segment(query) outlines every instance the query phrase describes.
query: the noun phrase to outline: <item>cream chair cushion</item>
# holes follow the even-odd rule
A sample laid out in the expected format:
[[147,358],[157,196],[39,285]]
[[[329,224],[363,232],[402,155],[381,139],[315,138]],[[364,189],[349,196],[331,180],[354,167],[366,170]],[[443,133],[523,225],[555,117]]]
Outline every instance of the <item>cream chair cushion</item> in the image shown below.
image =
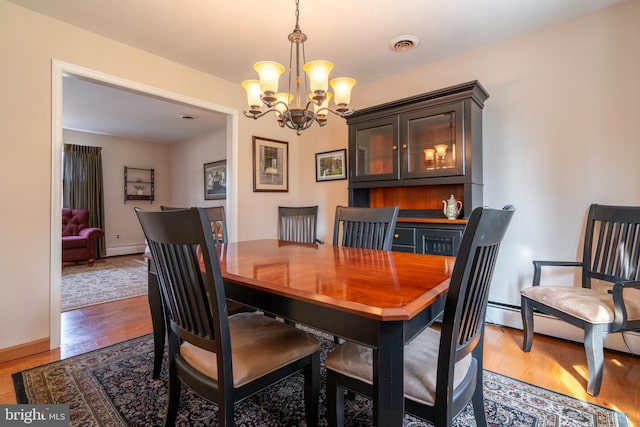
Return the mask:
[[[420,403],[433,406],[435,401],[435,394],[437,375],[437,364],[439,351],[440,333],[428,327],[404,348],[404,387],[405,397]],[[346,341],[329,354],[326,360],[326,367],[341,374],[372,384],[372,361],[373,353],[370,348]],[[467,355],[455,365],[454,382],[454,387],[458,386],[468,372],[471,362],[471,355]]]
[[[605,292],[593,289],[562,286],[534,286],[521,290],[521,295],[568,314],[589,323],[596,324],[610,323],[614,321],[614,305],[612,295]],[[634,289],[624,290],[624,295],[628,319],[640,319],[640,292]]]
[[[233,373],[233,381],[236,388],[241,386],[278,369],[294,361],[318,351],[320,347],[320,342],[310,334],[263,315],[254,313],[241,313],[229,317],[230,335],[232,351]],[[184,341],[179,352],[186,362],[203,374],[217,381],[217,362],[215,353],[204,350]]]

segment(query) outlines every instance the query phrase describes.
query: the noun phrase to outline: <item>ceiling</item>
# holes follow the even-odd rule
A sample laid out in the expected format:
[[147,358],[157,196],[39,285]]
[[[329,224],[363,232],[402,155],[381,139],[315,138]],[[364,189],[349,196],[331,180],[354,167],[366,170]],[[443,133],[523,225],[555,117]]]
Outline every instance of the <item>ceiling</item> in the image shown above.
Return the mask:
[[[335,66],[332,76],[349,76],[361,83],[369,82],[398,72],[465,52],[512,36],[556,23],[611,6],[624,0],[378,0],[300,0],[300,28],[309,36],[305,46],[307,60],[328,58]],[[256,77],[252,64],[261,60],[274,60],[286,65],[289,60],[289,44],[287,37],[295,26],[295,2],[290,0],[196,0],[189,2],[170,0],[51,0],[9,0],[14,3],[99,34],[239,84],[243,80]],[[86,81],[76,79],[68,93],[65,79],[64,121],[73,122],[73,128],[106,133],[130,132],[131,125],[114,115],[128,106],[137,106],[126,113],[137,128],[135,138],[148,140],[143,123],[151,123],[150,128],[168,136],[177,125],[163,118],[137,117],[143,111],[149,116],[157,109],[159,114],[171,114],[175,117],[189,113],[185,106],[157,105],[162,100],[113,93],[111,88],[89,88]],[[412,50],[396,54],[389,47],[390,40],[401,35],[415,35],[420,41]],[[99,100],[101,105],[92,105],[91,101]]]

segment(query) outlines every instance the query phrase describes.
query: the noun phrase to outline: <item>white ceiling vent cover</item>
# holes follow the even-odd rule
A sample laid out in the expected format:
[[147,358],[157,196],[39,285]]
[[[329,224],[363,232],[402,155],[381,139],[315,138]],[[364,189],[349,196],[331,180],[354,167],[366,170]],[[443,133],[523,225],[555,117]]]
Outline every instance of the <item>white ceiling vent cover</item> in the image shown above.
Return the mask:
[[389,43],[389,47],[392,51],[397,52],[404,52],[412,49],[419,45],[419,40],[416,36],[408,35],[402,35],[391,39]]

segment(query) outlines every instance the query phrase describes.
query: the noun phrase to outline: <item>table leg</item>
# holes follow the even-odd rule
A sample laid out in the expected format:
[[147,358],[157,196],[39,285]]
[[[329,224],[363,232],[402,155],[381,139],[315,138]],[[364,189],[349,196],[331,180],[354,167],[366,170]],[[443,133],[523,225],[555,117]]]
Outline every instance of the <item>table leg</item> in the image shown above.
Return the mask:
[[165,338],[166,333],[165,326],[162,303],[156,272],[149,271],[148,276],[148,296],[152,321],[154,345],[154,355],[153,378],[159,378],[164,356]]
[[373,426],[384,427],[401,426],[404,414],[403,371],[403,326],[401,322],[380,322],[378,349],[374,350],[373,357],[374,380],[373,389]]

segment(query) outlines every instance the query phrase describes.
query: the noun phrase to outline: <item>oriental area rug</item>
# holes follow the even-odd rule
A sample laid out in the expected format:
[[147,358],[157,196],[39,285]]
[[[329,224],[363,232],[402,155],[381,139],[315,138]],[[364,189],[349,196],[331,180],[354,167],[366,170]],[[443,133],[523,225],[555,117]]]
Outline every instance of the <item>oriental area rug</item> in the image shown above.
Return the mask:
[[141,255],[131,256],[112,257],[96,260],[92,267],[85,264],[63,266],[61,274],[61,310],[66,311],[115,300],[146,294],[147,290],[147,265]]
[[[152,380],[153,342],[151,334],[88,353],[13,374],[13,378],[18,404],[69,404],[71,426],[161,426],[166,411],[167,391],[167,369],[164,365],[160,380]],[[628,427],[629,423],[625,414],[611,410],[515,380],[489,371],[484,371],[485,409],[489,426],[584,427]],[[235,406],[236,426],[304,426],[303,379],[298,374],[268,388]],[[176,426],[218,426],[216,406],[205,401],[183,386]],[[347,400],[345,410],[345,426],[371,426],[371,400],[357,396],[352,400]],[[453,422],[456,427],[473,427],[475,423],[471,405]],[[325,387],[325,370],[323,362],[320,412],[320,426],[326,426]],[[429,424],[407,415],[403,424],[407,427],[429,426]],[[323,340],[322,361],[334,345],[329,337]]]

